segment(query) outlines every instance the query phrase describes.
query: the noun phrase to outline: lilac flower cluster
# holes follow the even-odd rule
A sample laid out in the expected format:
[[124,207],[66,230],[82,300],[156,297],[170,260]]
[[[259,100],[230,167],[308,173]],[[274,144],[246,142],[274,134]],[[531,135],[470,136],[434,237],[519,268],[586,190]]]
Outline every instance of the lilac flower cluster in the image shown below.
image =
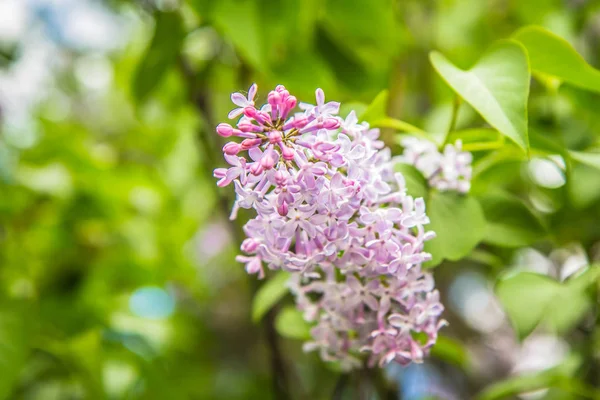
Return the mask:
[[432,142],[427,140],[414,137],[406,137],[400,142],[404,148],[404,154],[397,159],[401,162],[413,165],[422,173],[428,181],[430,186],[442,191],[456,191],[462,193],[466,193],[470,190],[472,171],[471,165],[472,159],[472,153],[462,151],[462,143],[459,139],[454,145],[450,144],[445,145],[443,153],[439,151],[436,145]]
[[435,342],[438,330],[445,322],[439,319],[443,309],[431,275],[421,269],[421,264],[432,256],[423,251],[424,242],[435,237],[434,232],[424,230],[429,221],[423,199],[407,195],[403,176],[395,172],[391,153],[378,138],[379,131],[359,122],[353,111],[344,120],[337,116],[340,103],[326,102],[322,89],[316,91],[316,105],[299,103],[300,112],[293,112],[298,102],[282,85],[269,93],[266,104],[259,108],[255,106],[256,85],[252,85],[246,97],[238,93],[231,95],[236,108],[228,116],[233,119],[241,117],[235,126],[220,124],[216,130],[223,137],[237,136],[243,141],[226,143],[223,150],[230,167],[215,169],[219,187],[234,183],[237,198],[232,214],[234,219],[239,208],[253,208],[258,214],[244,225],[246,237],[240,249],[248,255],[237,257],[245,265],[248,273],[264,277],[264,268],[292,272],[289,286],[306,320],[316,323],[311,331],[312,341],[305,344],[305,350],[318,350],[324,360],[339,361],[345,369],[360,365],[360,352],[370,352],[370,365],[382,365],[394,361],[404,364],[414,361],[419,362]]

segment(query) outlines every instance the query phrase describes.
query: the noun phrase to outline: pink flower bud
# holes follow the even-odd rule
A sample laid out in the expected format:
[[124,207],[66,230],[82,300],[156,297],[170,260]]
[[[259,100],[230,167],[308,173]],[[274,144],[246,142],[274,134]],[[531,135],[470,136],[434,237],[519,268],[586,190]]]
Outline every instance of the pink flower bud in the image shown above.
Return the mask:
[[282,156],[286,161],[290,161],[294,159],[295,155],[295,152],[290,148],[280,143],[281,152]]
[[244,115],[249,118],[255,118],[255,115],[256,117],[258,111],[253,106],[249,106],[244,108]]
[[236,155],[242,150],[242,146],[239,144],[235,142],[228,142],[223,148],[223,152],[228,155]]
[[239,129],[243,132],[262,132],[263,128],[262,128],[247,121],[243,121],[245,122],[241,122],[237,125]]
[[277,131],[270,131],[268,135],[269,141],[273,144],[281,142],[282,138],[281,132]]
[[274,167],[275,163],[275,159],[273,155],[273,150],[271,149],[264,152],[262,159],[261,157],[260,163],[265,170],[268,170]]
[[258,138],[256,139],[246,139],[241,142],[241,149],[244,150],[248,150],[255,147],[259,146],[262,142],[262,140]]
[[308,123],[309,122],[307,117],[305,116],[298,116],[300,117],[295,117],[293,123],[293,127],[297,129],[300,129],[306,126]]
[[255,175],[256,176],[260,175],[263,171],[264,170],[260,162],[256,162],[251,165],[249,170],[251,174]]
[[325,152],[336,151],[340,149],[340,145],[334,144],[336,143],[325,142],[319,141],[312,146],[313,150],[315,150],[321,152]]
[[233,129],[231,125],[225,123],[221,123],[217,126],[216,130],[219,135],[223,137],[230,137],[233,133]]
[[251,254],[255,253],[260,243],[256,240],[252,238],[247,238],[242,242],[241,249],[243,252]]
[[274,178],[276,183],[278,186],[282,186],[286,185],[288,179],[288,175],[286,172],[279,170],[274,174]]
[[277,206],[277,211],[281,216],[285,216],[287,215],[289,210],[288,206],[286,202],[282,202],[281,204]]
[[297,100],[295,96],[289,96],[286,100],[286,106],[288,110],[290,110],[296,107],[297,104]]
[[249,106],[244,108],[244,115],[249,118],[253,119],[259,123],[261,125],[266,123],[267,122],[271,122],[271,120],[270,116],[266,113],[255,108],[251,106]]
[[268,96],[268,101],[271,106],[273,110],[276,110],[277,106],[281,103],[282,97],[277,91],[271,91]]
[[339,128],[340,126],[341,125],[339,120],[335,118],[327,118],[323,123],[323,128],[330,130]]

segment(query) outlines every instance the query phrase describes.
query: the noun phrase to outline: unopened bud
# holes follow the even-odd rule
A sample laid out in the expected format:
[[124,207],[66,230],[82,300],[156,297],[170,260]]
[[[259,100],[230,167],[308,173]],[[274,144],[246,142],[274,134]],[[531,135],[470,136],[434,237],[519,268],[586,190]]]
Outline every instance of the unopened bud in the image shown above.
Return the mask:
[[255,239],[251,238],[247,238],[242,242],[241,249],[243,252],[251,254],[255,253],[260,243]]
[[242,146],[239,144],[235,142],[228,142],[223,148],[223,152],[228,155],[236,155],[242,150]]
[[335,118],[327,118],[323,123],[323,128],[330,130],[339,128],[340,126],[341,125],[339,120]]
[[290,161],[294,159],[295,155],[295,151],[290,148],[282,144],[280,147],[281,147],[281,150],[282,156],[286,161]]
[[258,138],[256,139],[246,139],[241,142],[241,149],[244,150],[248,150],[255,147],[260,145],[262,142],[262,140]]
[[223,137],[230,137],[233,133],[233,129],[231,125],[224,123],[222,123],[217,126],[216,130],[219,135]]
[[277,212],[282,216],[286,216],[288,213],[289,209],[287,204],[285,201],[280,204],[280,205],[277,206]]

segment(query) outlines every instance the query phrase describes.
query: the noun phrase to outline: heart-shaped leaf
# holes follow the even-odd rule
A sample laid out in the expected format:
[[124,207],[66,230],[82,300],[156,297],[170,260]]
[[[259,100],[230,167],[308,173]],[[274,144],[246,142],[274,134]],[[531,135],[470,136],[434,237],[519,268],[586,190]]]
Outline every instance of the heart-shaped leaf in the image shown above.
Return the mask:
[[600,92],[600,71],[590,66],[585,60],[572,46],[569,42],[547,30],[540,27],[530,26],[520,30],[513,35],[513,39],[518,41],[524,45],[528,52],[531,69],[535,72],[550,75],[571,84],[590,91]]
[[282,336],[294,339],[306,340],[310,338],[310,324],[304,320],[302,313],[293,306],[288,306],[280,311],[275,321],[275,327],[278,333]]
[[143,58],[137,67],[136,73],[132,82],[133,86],[132,91],[137,101],[143,102],[160,83],[170,67],[175,64],[185,36],[185,32],[182,19],[178,12],[161,12],[156,15],[156,23],[154,35],[150,44]]
[[438,52],[430,53],[430,59],[435,69],[451,88],[467,102],[492,126],[511,139],[524,150],[528,150],[527,115],[527,102],[529,91],[530,74],[526,51],[522,45],[514,41],[501,41],[489,49],[475,65],[469,70],[462,70],[454,65]]
[[471,361],[466,348],[459,340],[442,335],[440,335],[431,351],[432,356],[457,366],[467,371],[471,366]]
[[432,254],[432,260],[424,264],[428,267],[432,267],[437,265],[444,259],[455,261],[460,259],[469,254],[473,249],[484,237],[486,230],[486,223],[483,212],[479,203],[475,198],[448,192],[432,192],[427,202],[427,213],[431,221],[427,228],[436,232],[436,237],[426,243],[424,250]]
[[531,333],[539,323],[560,333],[564,333],[577,324],[589,309],[592,303],[590,296],[586,291],[588,287],[596,283],[600,275],[600,266],[593,265],[576,277],[570,279],[564,283],[560,283],[547,276],[530,272],[520,272],[509,276],[499,281],[496,287],[496,293],[510,319],[515,330],[521,340]]
[[288,291],[286,284],[290,276],[288,272],[280,271],[278,273],[262,285],[254,297],[252,308],[252,318],[254,322],[259,321]]
[[386,112],[389,95],[388,90],[384,90],[379,93],[363,112],[358,116],[360,121],[365,121],[371,123],[383,119],[387,118],[387,112]]
[[528,272],[517,273],[499,281],[496,287],[496,293],[505,310],[508,315],[517,334],[521,340],[531,333],[543,318],[551,301],[560,293],[561,287],[558,282],[544,275]]
[[407,191],[407,193],[415,198],[421,197],[426,199],[428,194],[428,186],[427,181],[421,172],[411,165],[407,164],[398,163],[394,168],[396,172],[400,172],[403,176],[405,180]]
[[504,247],[514,247],[525,246],[543,238],[546,232],[545,228],[538,219],[526,205],[520,200],[505,193],[498,193],[488,194],[480,198],[481,202],[487,222],[487,230],[485,241],[491,244]]
[[570,200],[574,207],[579,208],[584,208],[589,206],[600,198],[600,180],[597,178],[600,170],[600,153],[589,152],[569,151],[568,154],[572,161],[572,166],[568,173],[567,187]]

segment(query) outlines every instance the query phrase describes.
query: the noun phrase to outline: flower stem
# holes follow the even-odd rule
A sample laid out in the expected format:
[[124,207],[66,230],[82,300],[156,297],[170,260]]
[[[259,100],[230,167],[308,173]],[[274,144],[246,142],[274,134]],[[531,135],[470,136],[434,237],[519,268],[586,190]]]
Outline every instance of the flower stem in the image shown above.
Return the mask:
[[450,133],[454,131],[456,126],[458,115],[459,110],[461,103],[461,99],[459,96],[455,96],[453,103],[451,119],[450,122],[446,136],[446,142],[448,138],[450,134]]
[[379,400],[397,400],[398,396],[396,388],[392,388],[387,378],[386,378],[384,369],[380,368],[369,368],[368,371],[372,384],[376,391]]
[[331,400],[343,400],[343,396],[345,392],[349,382],[350,377],[348,373],[342,373],[338,378],[333,391],[331,398]]

